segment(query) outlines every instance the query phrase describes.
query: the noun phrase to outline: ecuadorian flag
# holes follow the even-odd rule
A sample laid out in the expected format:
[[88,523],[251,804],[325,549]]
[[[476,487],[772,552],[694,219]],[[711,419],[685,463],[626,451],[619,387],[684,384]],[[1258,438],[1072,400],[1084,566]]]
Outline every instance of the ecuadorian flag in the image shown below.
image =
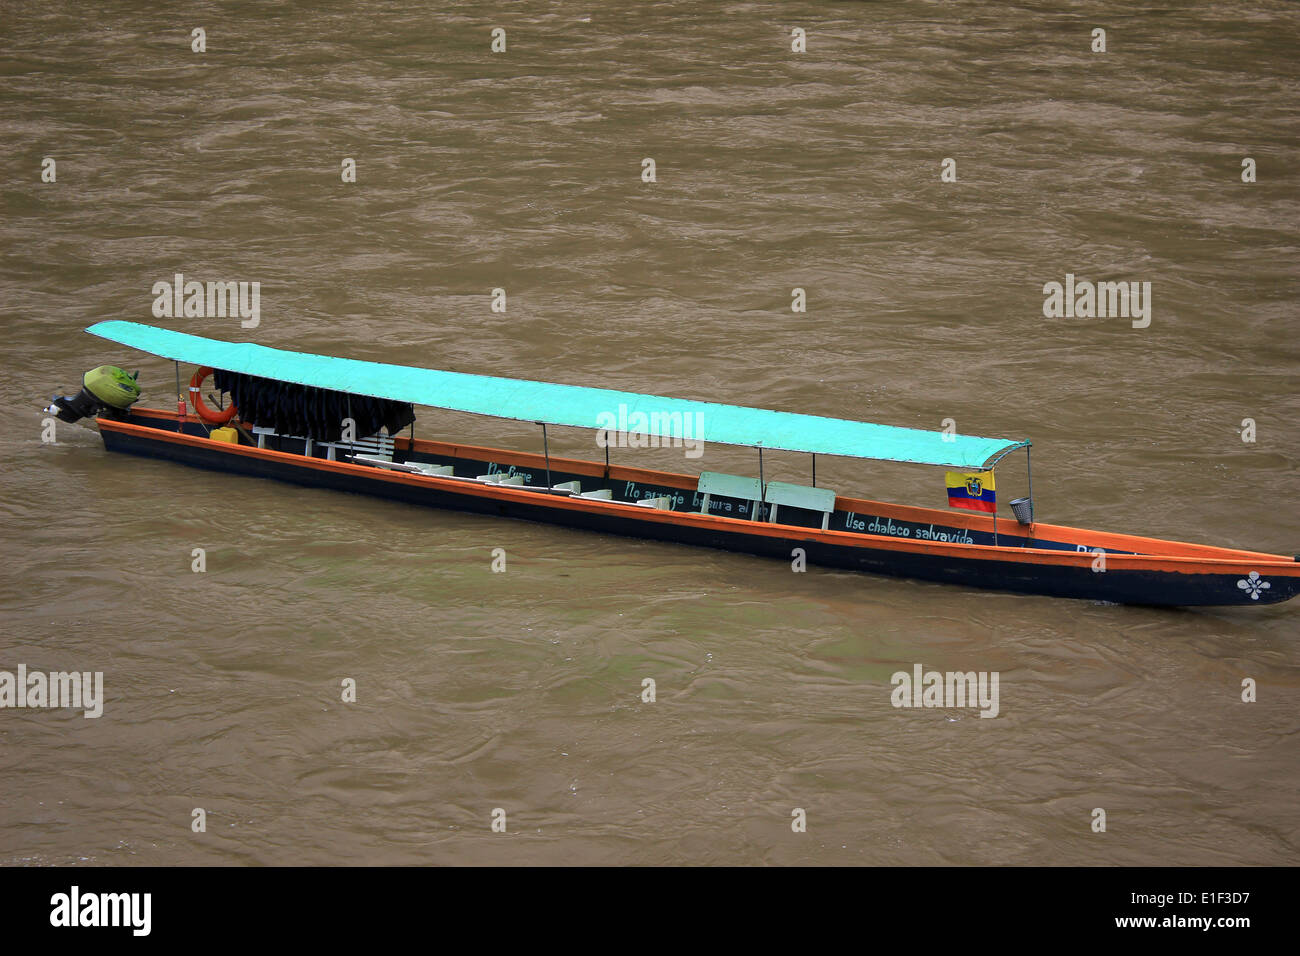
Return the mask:
[[996,498],[994,472],[968,473],[946,472],[946,481],[949,507],[992,513],[996,512]]

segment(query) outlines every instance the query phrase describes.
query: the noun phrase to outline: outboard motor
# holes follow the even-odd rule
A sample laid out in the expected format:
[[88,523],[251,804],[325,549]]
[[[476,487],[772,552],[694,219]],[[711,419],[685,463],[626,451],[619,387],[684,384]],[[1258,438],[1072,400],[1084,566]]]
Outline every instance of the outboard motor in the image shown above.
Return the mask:
[[83,375],[83,387],[76,396],[53,397],[51,405],[43,410],[53,413],[62,421],[75,422],[84,417],[96,417],[103,413],[113,414],[125,412],[139,397],[141,390],[137,382],[139,372],[129,374],[121,368],[111,366],[100,366]]

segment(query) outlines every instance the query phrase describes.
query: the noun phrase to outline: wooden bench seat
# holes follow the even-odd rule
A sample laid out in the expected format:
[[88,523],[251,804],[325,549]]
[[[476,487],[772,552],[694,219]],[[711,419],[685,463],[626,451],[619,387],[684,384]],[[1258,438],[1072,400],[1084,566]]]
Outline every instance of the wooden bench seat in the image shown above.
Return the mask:
[[658,509],[661,510],[672,510],[673,498],[665,496],[659,496],[642,499],[631,503],[637,506]]
[[768,521],[776,524],[780,506],[794,507],[823,513],[821,529],[828,529],[829,518],[834,509],[836,495],[832,489],[798,485],[772,481],[767,484],[765,501],[772,505]]
[[723,473],[701,472],[697,484],[697,490],[702,496],[700,513],[707,515],[712,497],[716,496],[743,500],[749,502],[752,519],[757,516],[757,505],[763,496],[760,479]]
[[319,442],[303,436],[283,435],[268,427],[252,426],[251,433],[257,437],[257,448],[266,448],[266,437],[284,437],[304,442],[304,455],[311,457],[317,444],[327,449],[326,458],[331,461],[338,460],[338,452],[342,451],[346,455],[355,458],[358,454],[391,461],[395,445],[393,436],[383,435],[375,435],[349,442]]
[[354,462],[406,473],[416,473],[434,476],[455,477],[453,473],[453,466],[414,462],[399,463],[386,458],[358,454],[353,457]]

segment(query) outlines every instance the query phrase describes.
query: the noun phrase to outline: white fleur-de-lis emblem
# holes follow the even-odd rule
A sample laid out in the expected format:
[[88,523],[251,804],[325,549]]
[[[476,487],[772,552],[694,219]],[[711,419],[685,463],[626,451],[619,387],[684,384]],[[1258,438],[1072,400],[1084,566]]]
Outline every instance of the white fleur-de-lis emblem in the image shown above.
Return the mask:
[[1256,571],[1251,571],[1247,578],[1238,580],[1237,587],[1247,592],[1252,600],[1259,600],[1260,592],[1271,587],[1269,582],[1261,578],[1260,574]]

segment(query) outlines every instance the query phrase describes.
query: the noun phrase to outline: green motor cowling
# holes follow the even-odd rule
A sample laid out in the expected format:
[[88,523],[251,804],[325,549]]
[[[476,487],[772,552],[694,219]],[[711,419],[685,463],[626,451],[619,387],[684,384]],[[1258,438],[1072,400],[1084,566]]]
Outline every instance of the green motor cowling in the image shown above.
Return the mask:
[[137,382],[138,372],[133,375],[116,366],[100,366],[83,375],[83,387],[76,396],[56,396],[45,410],[54,414],[61,420],[74,423],[84,417],[99,417],[103,411],[114,417],[127,410],[139,397],[141,390]]
[[105,365],[92,369],[83,376],[83,388],[106,406],[120,410],[125,410],[138,399],[141,391],[135,377],[118,367]]

